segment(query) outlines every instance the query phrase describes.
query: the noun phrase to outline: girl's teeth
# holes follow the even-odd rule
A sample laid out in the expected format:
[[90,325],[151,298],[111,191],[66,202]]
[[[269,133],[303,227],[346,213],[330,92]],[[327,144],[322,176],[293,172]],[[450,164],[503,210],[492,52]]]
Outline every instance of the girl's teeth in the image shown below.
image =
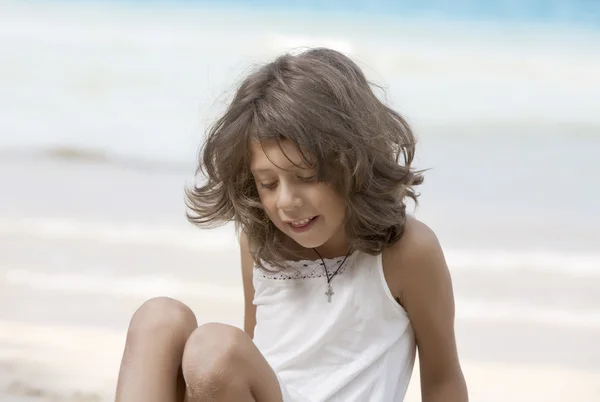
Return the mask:
[[311,219],[309,218],[310,219],[305,219],[300,221],[292,222],[292,226],[296,227],[303,226],[308,223]]

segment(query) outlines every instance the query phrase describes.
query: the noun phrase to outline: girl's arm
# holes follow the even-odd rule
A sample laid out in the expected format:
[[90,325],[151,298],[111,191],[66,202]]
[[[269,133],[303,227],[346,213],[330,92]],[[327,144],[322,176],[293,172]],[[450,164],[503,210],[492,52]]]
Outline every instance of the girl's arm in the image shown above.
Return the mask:
[[244,302],[245,306],[244,313],[244,330],[252,339],[254,334],[254,330],[256,323],[256,307],[253,303],[254,295],[254,291],[252,279],[254,262],[248,248],[248,243],[246,235],[242,232],[240,239],[241,261],[244,296]]
[[413,218],[408,218],[404,237],[391,248],[389,256],[391,287],[395,287],[401,303],[409,315],[415,335],[419,356],[422,402],[468,402],[467,388],[458,357],[454,327],[455,306],[451,279],[441,247],[436,236],[430,228]]

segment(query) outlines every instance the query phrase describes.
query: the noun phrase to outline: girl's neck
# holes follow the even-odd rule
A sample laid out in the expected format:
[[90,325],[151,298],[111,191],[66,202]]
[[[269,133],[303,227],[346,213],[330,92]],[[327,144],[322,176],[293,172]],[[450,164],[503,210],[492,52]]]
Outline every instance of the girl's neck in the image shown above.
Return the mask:
[[325,259],[332,259],[344,257],[350,252],[350,246],[344,235],[344,238],[331,238],[324,244],[314,249],[309,248],[305,248],[290,240],[294,244],[291,244],[291,249],[293,254],[289,256],[289,259],[294,260],[317,260],[321,257]]

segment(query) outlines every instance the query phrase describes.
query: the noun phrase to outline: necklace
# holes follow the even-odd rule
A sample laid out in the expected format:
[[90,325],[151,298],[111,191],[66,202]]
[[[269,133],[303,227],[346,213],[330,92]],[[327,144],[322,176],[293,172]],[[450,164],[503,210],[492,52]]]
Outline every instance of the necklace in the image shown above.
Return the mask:
[[335,275],[339,272],[342,267],[351,253],[352,249],[350,249],[336,270],[330,276],[327,270],[327,267],[323,258],[316,249],[313,249],[317,255],[318,255],[322,262],[327,280],[327,290],[325,293],[328,299],[328,302],[331,303],[332,297],[334,294],[331,284],[331,281]]

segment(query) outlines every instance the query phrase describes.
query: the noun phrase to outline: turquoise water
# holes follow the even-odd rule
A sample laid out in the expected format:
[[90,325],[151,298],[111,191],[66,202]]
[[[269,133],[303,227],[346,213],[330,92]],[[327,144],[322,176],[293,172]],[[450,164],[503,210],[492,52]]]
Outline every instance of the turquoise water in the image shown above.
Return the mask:
[[554,22],[587,25],[600,28],[600,2],[588,0],[525,0],[521,1],[505,0],[494,1],[478,0],[426,0],[422,1],[412,0],[380,0],[376,1],[356,0],[311,0],[292,0],[283,2],[274,0],[259,0],[255,1],[233,0],[210,1],[206,0],[181,0],[175,1],[129,0],[129,4],[145,7],[154,6],[158,4],[174,8],[197,7],[227,7],[271,10],[313,12],[319,13],[326,12],[364,13],[409,18],[435,17],[440,18],[475,20],[486,20],[510,22]]
[[[527,22],[536,21],[557,22],[579,24],[589,24],[598,27],[600,23],[600,2],[581,0],[577,1],[562,0],[558,1],[539,0],[509,1],[505,0],[497,1],[476,0],[472,1],[415,1],[395,1],[391,0],[371,1],[358,0],[344,1],[287,1],[283,7],[279,1],[244,1],[226,0],[220,4],[229,4],[237,6],[305,10],[320,12],[332,11],[365,12],[398,16],[405,18],[437,17],[442,18],[456,18],[472,20],[523,21]],[[213,4],[209,1],[186,1],[182,3]]]
[[[135,158],[175,162],[192,161],[203,132],[223,108],[232,89],[251,66],[298,47],[323,45],[337,48],[354,57],[373,80],[385,86],[387,99],[413,123],[423,137],[470,137],[477,136],[542,137],[595,138],[600,134],[600,117],[596,111],[600,100],[600,35],[574,29],[527,25],[523,27],[474,21],[437,23],[406,17],[392,19],[318,14],[312,16],[256,11],[270,2],[243,2],[247,8],[214,9],[215,2],[131,2],[136,8],[106,1],[69,3],[46,1],[29,3],[1,3],[0,11],[6,18],[0,26],[0,50],[5,62],[0,64],[0,106],[5,113],[0,122],[0,151],[65,147]],[[576,1],[564,8],[582,13],[595,5]],[[315,10],[315,3],[294,2],[289,6]],[[535,10],[531,1],[511,6],[515,9]],[[444,2],[429,2],[431,10],[445,10]],[[417,9],[416,2],[403,3],[407,9]],[[348,8],[371,2],[349,2]],[[559,9],[559,2],[549,2],[550,8]],[[384,10],[391,2],[376,2]],[[529,11],[523,15],[543,15]]]

